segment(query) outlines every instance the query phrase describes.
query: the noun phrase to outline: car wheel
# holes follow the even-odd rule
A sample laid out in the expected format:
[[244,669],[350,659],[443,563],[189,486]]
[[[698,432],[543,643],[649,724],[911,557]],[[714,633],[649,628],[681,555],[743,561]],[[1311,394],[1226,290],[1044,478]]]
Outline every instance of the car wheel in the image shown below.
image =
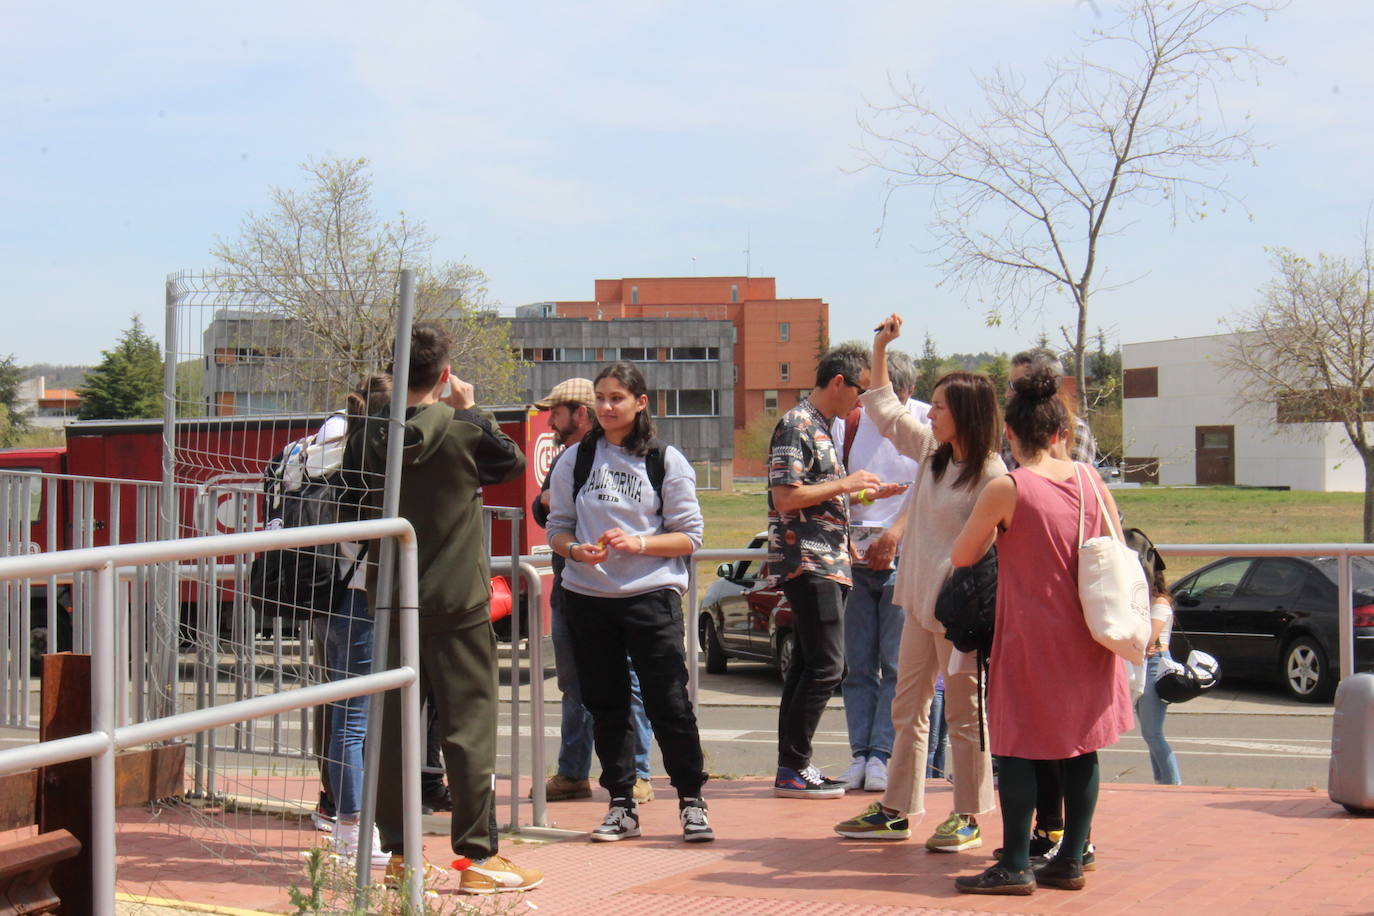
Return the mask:
[[1374,817],[1374,809],[1358,807],[1347,803],[1342,803],[1342,807],[1349,813],[1355,816],[1362,817]]
[[708,674],[725,674],[727,667],[727,661],[725,651],[721,642],[713,617],[709,613],[703,616],[701,627],[701,642],[705,655],[705,669]]
[[1336,677],[1324,652],[1314,639],[1304,636],[1296,639],[1285,648],[1281,657],[1281,673],[1285,686],[1293,697],[1304,702],[1320,702],[1330,699],[1334,691]]
[[786,630],[779,633],[776,640],[775,652],[780,675],[785,683],[795,662],[795,636],[791,630]]

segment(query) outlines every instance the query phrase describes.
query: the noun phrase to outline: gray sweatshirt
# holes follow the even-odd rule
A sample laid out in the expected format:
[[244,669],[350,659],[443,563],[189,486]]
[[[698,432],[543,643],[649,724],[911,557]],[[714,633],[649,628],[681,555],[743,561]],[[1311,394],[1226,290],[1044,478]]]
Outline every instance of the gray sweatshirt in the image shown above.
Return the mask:
[[[596,542],[609,528],[618,527],[629,534],[649,536],[667,532],[683,533],[698,550],[702,544],[703,521],[697,499],[694,470],[677,448],[665,447],[662,515],[642,457],[634,456],[601,438],[596,442],[597,454],[590,473],[573,506],[572,491],[577,451],[584,443],[573,444],[555,465],[549,490],[551,503],[546,528],[550,541],[560,532],[571,532],[577,542]],[[563,570],[562,586],[576,593],[597,597],[627,597],[667,588],[683,593],[688,585],[687,557],[666,558],[614,551],[599,565],[568,561]]]

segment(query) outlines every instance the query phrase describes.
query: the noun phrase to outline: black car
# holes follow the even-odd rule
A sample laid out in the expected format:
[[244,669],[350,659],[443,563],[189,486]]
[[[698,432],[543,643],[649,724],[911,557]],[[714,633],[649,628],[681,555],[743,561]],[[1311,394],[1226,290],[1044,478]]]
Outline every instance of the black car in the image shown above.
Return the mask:
[[[730,563],[721,563],[717,569],[717,580],[710,585],[702,601],[698,625],[707,673],[725,673],[728,658],[767,662],[777,666],[784,678],[791,663],[794,646],[791,608],[781,590],[759,577],[760,561],[748,559]],[[751,540],[747,547],[755,549],[767,546],[766,533],[760,533]]]
[[[1220,662],[1223,675],[1278,677],[1296,699],[1308,702],[1324,702],[1332,697],[1339,677],[1337,560],[1330,557],[1237,557],[1218,560],[1177,581],[1170,590],[1175,602],[1175,621],[1170,653],[1179,660],[1189,647],[1213,654]],[[1374,668],[1374,558],[1351,558],[1356,671]]]

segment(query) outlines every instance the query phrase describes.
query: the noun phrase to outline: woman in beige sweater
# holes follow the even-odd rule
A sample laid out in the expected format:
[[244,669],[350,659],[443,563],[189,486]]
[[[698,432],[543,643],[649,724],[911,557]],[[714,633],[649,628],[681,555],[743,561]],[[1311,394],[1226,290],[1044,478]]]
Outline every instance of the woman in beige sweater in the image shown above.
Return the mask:
[[933,617],[938,591],[951,572],[950,549],[987,482],[1007,472],[997,450],[999,434],[996,394],[990,379],[978,373],[956,372],[943,376],[932,394],[928,425],[919,422],[903,409],[890,386],[886,369],[887,344],[899,336],[902,319],[894,314],[884,321],[875,337],[872,365],[872,387],[861,399],[865,411],[901,453],[922,463],[909,503],[893,601],[904,608],[905,618],[898,659],[898,678],[892,708],[895,736],[884,797],[856,817],[836,825],[835,831],[844,837],[899,840],[910,837],[908,816],[924,814],[925,765],[930,731],[929,710],[938,674],[944,673],[945,708],[954,765],[954,811],[925,843],[931,851],[954,852],[982,845],[977,816],[994,808],[991,761],[979,728],[977,675],[971,658],[949,668],[954,649]]

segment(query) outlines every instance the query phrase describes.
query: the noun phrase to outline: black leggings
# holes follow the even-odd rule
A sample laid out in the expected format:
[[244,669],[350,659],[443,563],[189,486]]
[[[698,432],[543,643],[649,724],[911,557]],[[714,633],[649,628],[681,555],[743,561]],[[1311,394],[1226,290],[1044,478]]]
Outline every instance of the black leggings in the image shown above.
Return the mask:
[[[1029,867],[1029,844],[1032,820],[1036,810],[1038,765],[1046,762],[1024,758],[1001,756],[999,760],[999,799],[1002,812],[1004,849],[1002,863],[1011,870],[1023,870]],[[1089,834],[1098,796],[1100,775],[1096,751],[1056,762],[1062,765],[1065,819],[1064,832],[1059,855],[1069,859],[1081,860]]]

